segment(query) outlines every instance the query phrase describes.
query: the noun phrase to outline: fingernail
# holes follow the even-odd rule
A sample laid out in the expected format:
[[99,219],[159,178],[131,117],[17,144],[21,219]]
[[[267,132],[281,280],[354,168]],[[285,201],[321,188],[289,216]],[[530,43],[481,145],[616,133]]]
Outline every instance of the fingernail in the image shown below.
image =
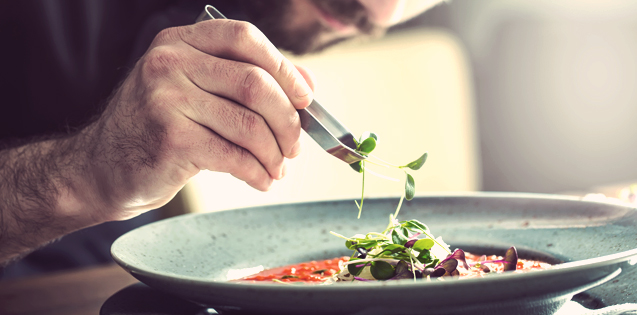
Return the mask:
[[292,148],[290,152],[290,156],[287,158],[291,158],[295,157],[300,154],[301,148],[301,141],[297,141],[297,142]]
[[287,171],[287,166],[284,160],[284,163],[283,163],[279,179],[281,179],[286,175]]
[[303,81],[305,80],[297,80],[297,82],[295,88],[295,92],[297,97],[300,98],[304,98],[312,92],[312,91],[308,85]]

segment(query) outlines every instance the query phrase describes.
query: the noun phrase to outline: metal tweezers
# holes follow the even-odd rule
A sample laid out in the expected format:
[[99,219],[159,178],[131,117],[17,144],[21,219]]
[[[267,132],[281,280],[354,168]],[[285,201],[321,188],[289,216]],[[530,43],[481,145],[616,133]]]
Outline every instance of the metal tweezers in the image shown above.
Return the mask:
[[[356,144],[355,139],[351,132],[314,99],[311,104],[304,109],[298,110],[301,122],[302,129],[320,145],[328,153],[349,164],[364,160],[366,157],[356,152]],[[217,19],[226,19],[226,17],[211,5],[206,5],[204,10],[199,16],[195,22]]]

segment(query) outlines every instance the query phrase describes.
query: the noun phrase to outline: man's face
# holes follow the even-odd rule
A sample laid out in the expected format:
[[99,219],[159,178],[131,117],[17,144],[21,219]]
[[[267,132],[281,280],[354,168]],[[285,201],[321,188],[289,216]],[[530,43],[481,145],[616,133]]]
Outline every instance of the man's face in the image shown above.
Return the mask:
[[320,51],[339,42],[353,38],[376,37],[382,35],[387,28],[410,18],[443,1],[444,0],[282,0],[278,1],[264,0],[243,0],[242,5],[251,22],[257,26],[277,47],[290,51],[295,54],[302,54]]

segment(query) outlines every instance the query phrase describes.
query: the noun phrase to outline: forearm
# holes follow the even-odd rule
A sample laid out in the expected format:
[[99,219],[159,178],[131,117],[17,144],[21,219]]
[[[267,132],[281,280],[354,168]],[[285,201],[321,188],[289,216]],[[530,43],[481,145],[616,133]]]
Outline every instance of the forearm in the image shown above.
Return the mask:
[[84,155],[86,151],[82,148],[85,144],[81,133],[77,135],[32,143],[17,147],[0,151],[0,265],[3,265],[63,235],[100,222],[91,215],[93,205],[89,205],[90,195],[86,188],[90,186],[85,175],[87,167]]

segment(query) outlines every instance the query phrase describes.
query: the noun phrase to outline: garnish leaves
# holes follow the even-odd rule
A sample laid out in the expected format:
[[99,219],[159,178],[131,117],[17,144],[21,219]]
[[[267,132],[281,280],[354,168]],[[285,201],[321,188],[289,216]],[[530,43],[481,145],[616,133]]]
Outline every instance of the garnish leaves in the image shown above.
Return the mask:
[[[404,194],[399,203],[395,212],[395,217],[399,214],[403,199],[412,200],[415,194],[415,182],[413,177],[408,173],[406,169],[419,170],[424,164],[429,154],[426,152],[419,158],[405,165],[401,166],[394,165],[370,155],[372,151],[377,147],[378,137],[374,132],[365,132],[358,140],[354,138],[354,142],[356,143],[356,152],[366,157],[364,160],[350,164],[350,167],[359,173],[363,173],[361,199],[360,204],[355,200],[356,204],[359,210],[358,217],[360,219],[363,207],[364,196],[364,187],[366,168],[366,163],[370,163],[376,165],[395,168],[403,170],[407,176],[405,186]],[[385,177],[382,175],[370,171],[370,173],[380,177]]]
[[375,133],[371,132],[367,131],[369,132],[364,132],[361,136],[361,142],[360,140],[361,144],[365,139],[372,138],[377,142],[378,142],[378,137]]
[[363,141],[358,146],[357,151],[365,155],[368,155],[375,149],[376,145],[376,141],[373,137],[369,137]]
[[377,255],[377,256],[384,255],[390,256],[395,255],[402,252],[406,249],[404,246],[397,244],[390,244],[386,246],[385,246],[382,252]]
[[408,264],[404,261],[402,260],[397,263],[397,264],[395,268],[395,276],[391,279],[394,280],[405,279],[409,279],[413,277],[413,274],[409,268]]
[[393,231],[392,232],[392,241],[394,244],[398,244],[403,245],[408,241],[407,237],[406,237],[400,233],[399,233],[395,230]]
[[360,173],[362,173],[363,172],[362,161],[359,161],[351,164],[349,164],[351,168]]
[[[362,271],[368,263],[362,263],[362,265],[356,264],[351,264],[347,265],[348,271],[354,276],[359,276]],[[352,259],[352,261],[354,260],[356,259]]]
[[371,266],[370,271],[373,277],[378,280],[385,280],[389,279],[393,277],[395,273],[394,267],[390,264],[386,262],[382,261],[374,261]]
[[445,275],[449,274],[450,275],[456,270],[458,265],[458,261],[455,259],[448,259],[439,265],[439,267],[444,269],[445,271],[446,269],[446,273]]
[[415,182],[413,177],[409,174],[407,174],[407,177],[405,185],[405,198],[408,200],[412,200],[415,194]]
[[437,278],[442,276],[446,274],[446,270],[443,268],[438,268],[434,270],[430,275],[431,278]]
[[417,220],[410,220],[408,221],[402,221],[400,222],[402,226],[411,230],[417,229],[424,233],[428,231],[428,227],[424,224]]
[[503,267],[504,267],[503,271],[514,271],[518,268],[517,267],[518,256],[516,248],[512,246],[512,247],[509,248],[505,254],[504,259],[504,263]]
[[434,245],[435,244],[433,240],[429,239],[421,239],[417,241],[416,241],[413,246],[413,249],[422,252],[423,250],[427,250],[431,249]]
[[468,270],[469,268],[469,266],[466,261],[466,257],[464,251],[460,249],[456,249],[455,251],[444,260],[441,262],[445,262],[445,260],[450,259],[455,259],[463,263],[464,268]]
[[426,151],[421,157],[416,160],[411,162],[403,167],[405,167],[409,168],[413,170],[419,170],[424,164],[425,163],[428,156],[428,154]]
[[[438,260],[437,259],[433,260],[431,254],[429,250],[423,250],[425,251],[421,251],[419,255],[416,258],[417,260],[423,264],[428,264],[427,267],[431,267],[436,264]],[[431,263],[433,262],[434,264]]]

